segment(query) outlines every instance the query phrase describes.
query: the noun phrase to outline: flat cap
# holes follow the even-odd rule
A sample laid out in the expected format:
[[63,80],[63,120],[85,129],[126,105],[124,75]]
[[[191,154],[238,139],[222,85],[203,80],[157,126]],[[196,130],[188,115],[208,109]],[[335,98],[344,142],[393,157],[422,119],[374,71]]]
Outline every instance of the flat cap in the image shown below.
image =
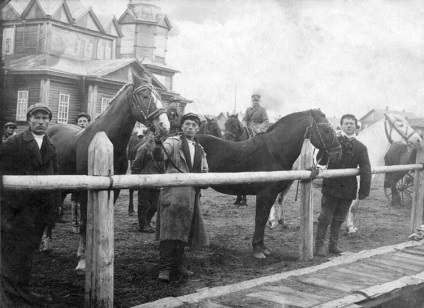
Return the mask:
[[16,124],[12,122],[9,122],[5,124],[4,127],[5,128],[11,127],[16,129],[17,127],[17,125]]
[[30,106],[27,110],[27,118],[29,118],[34,112],[39,111],[43,111],[48,114],[49,114],[49,118],[51,121],[52,117],[52,112],[50,108],[46,105],[41,103],[37,103],[35,104]]
[[188,114],[184,114],[181,118],[181,125],[185,123],[183,122],[188,119],[196,121],[199,126],[201,122],[201,121],[198,115],[194,113],[186,113]]
[[252,96],[252,98],[256,98],[260,99],[262,97],[258,94],[252,94],[251,98]]
[[84,112],[81,112],[77,114],[76,118],[76,122],[78,122],[78,119],[81,117],[86,117],[89,123],[90,121],[91,123],[91,118],[88,114]]

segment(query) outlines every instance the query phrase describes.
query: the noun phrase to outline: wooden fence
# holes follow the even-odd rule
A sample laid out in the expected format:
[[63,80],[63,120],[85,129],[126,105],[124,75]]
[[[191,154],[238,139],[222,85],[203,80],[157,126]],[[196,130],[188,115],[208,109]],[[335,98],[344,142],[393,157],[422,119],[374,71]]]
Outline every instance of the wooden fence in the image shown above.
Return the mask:
[[[85,280],[85,307],[113,307],[113,264],[114,260],[113,223],[113,189],[138,189],[142,187],[155,188],[169,186],[240,184],[248,183],[271,182],[285,180],[301,180],[300,201],[301,216],[300,223],[301,241],[299,251],[299,260],[309,260],[313,258],[313,208],[311,172],[306,170],[291,171],[229,173],[187,174],[129,175],[113,175],[113,147],[104,132],[98,132],[89,146],[89,176],[3,176],[3,188],[7,190],[32,191],[89,190],[87,217],[87,266]],[[424,185],[424,149],[419,149],[417,156],[417,164],[390,166],[372,167],[372,174],[401,171],[416,170],[415,174],[411,216],[411,232],[423,223]],[[359,174],[358,169],[339,169],[335,170],[325,170],[315,178],[322,178],[345,177]],[[301,154],[301,169],[308,169],[312,163],[312,153],[309,139],[305,139]]]

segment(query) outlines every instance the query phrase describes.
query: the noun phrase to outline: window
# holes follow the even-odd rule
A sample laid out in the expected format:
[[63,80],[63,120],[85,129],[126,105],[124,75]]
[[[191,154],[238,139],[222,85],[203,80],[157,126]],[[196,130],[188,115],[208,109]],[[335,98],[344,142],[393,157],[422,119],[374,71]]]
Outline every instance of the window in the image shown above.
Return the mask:
[[2,53],[2,54],[9,55],[13,54],[14,50],[14,28],[4,28],[3,31]]
[[70,95],[66,94],[59,94],[58,116],[57,124],[58,123],[66,123],[68,122],[69,106],[69,101]]
[[90,39],[87,39],[85,43],[84,56],[84,57],[91,58],[92,56],[93,45]]
[[102,96],[101,109],[101,113],[103,113],[107,108],[108,107],[111,100],[111,99],[103,97]]
[[74,47],[73,52],[76,56],[77,55],[80,53],[81,40],[80,42],[79,38],[76,38],[74,43]]
[[18,91],[17,102],[17,107],[16,120],[19,121],[25,121],[27,120],[26,116],[26,112],[28,107],[28,91]]
[[172,90],[172,76],[165,76],[165,85],[164,83],[165,87],[169,90]]
[[111,44],[108,42],[105,47],[105,59],[111,59]]
[[103,43],[99,41],[98,43],[97,50],[97,59],[103,59],[104,57],[104,47]]

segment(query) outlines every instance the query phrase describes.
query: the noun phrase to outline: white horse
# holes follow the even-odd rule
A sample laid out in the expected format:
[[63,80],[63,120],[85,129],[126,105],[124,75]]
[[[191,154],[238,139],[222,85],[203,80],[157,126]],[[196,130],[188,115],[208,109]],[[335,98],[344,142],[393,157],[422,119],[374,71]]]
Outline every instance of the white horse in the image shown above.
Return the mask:
[[[384,157],[393,142],[397,142],[409,145],[416,149],[422,146],[422,138],[410,126],[403,116],[396,114],[385,114],[385,118],[376,123],[363,131],[357,136],[357,140],[361,141],[367,148],[370,161],[371,167],[384,166]],[[275,203],[270,213],[268,223],[271,228],[274,228],[280,224],[284,225],[283,209],[286,197],[291,185],[285,191],[281,192],[277,199],[278,203]],[[352,234],[356,233],[355,220],[359,204],[359,200],[357,199],[352,201],[347,218],[347,226],[348,234]],[[293,166],[293,170],[297,170],[299,165],[297,160]]]

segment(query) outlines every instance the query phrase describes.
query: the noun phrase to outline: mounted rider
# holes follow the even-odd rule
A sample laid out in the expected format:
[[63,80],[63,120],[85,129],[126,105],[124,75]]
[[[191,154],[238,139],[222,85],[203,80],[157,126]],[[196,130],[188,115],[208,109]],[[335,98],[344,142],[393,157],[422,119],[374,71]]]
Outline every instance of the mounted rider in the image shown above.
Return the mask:
[[178,112],[178,108],[181,101],[182,100],[178,97],[173,96],[175,97],[171,97],[169,101],[168,100],[169,106],[167,112],[168,117],[170,124],[170,131],[168,136],[174,136],[180,133],[181,131],[181,116],[183,115]]
[[245,115],[242,121],[243,124],[246,128],[249,133],[250,137],[252,137],[265,132],[268,128],[269,122],[268,116],[265,108],[260,105],[260,100],[261,96],[255,92],[251,97],[252,106],[247,108]]

